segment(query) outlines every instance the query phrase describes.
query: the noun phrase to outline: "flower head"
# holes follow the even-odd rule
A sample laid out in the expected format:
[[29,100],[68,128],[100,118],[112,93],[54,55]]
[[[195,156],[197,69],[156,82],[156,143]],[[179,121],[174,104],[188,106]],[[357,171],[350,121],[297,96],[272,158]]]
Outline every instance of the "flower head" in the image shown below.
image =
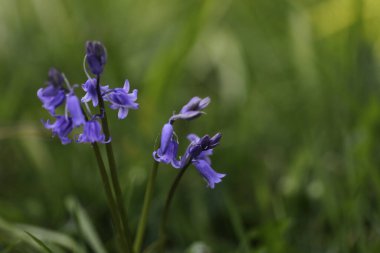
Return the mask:
[[178,143],[174,138],[174,132],[173,127],[170,123],[166,123],[168,124],[165,124],[162,130],[161,137],[161,144],[158,150],[153,152],[153,156],[156,161],[167,164],[172,164],[173,167],[178,168],[179,168],[180,164],[179,163],[176,159],[178,148]]
[[58,135],[58,136],[61,140],[62,144],[67,144],[71,142],[72,141],[68,138],[68,134],[73,130],[73,122],[71,118],[70,117],[66,118],[65,116],[56,116],[56,121],[52,124],[50,124],[49,120],[43,123],[45,127],[45,128],[50,129],[52,130],[53,136]]
[[43,104],[43,108],[45,108],[51,115],[55,115],[55,109],[63,103],[65,99],[65,92],[62,86],[63,80],[63,76],[59,71],[54,68],[52,68],[49,70],[47,86],[45,88],[41,88],[37,91],[37,95],[40,100]]
[[99,122],[95,119],[91,119],[93,120],[88,121],[84,124],[83,133],[79,135],[77,142],[82,143],[93,143],[95,142],[106,143],[110,142],[110,139],[106,141],[105,139],[105,135],[101,132],[101,126]]
[[211,164],[211,159],[208,157],[211,156],[213,152],[213,148],[217,146],[222,136],[219,132],[211,138],[207,135],[206,135],[201,138],[194,134],[188,135],[188,138],[191,142],[187,149],[185,154],[181,160],[181,169],[185,166],[190,162],[193,164],[200,174],[206,181],[210,188],[214,188],[216,183],[221,182],[221,178],[227,175],[225,174],[218,173],[212,169]]
[[207,107],[207,106],[210,102],[211,101],[209,97],[202,99],[198,97],[194,97],[184,106],[183,106],[179,114],[177,114],[173,115],[170,119],[171,123],[178,119],[189,120],[199,117],[203,112],[202,110]]
[[209,163],[205,160],[199,159],[201,160],[193,160],[192,163],[195,167],[199,173],[205,180],[207,183],[209,187],[213,189],[215,186],[215,184],[221,182],[221,179],[226,176],[226,174],[218,173],[214,170],[212,169],[211,164],[212,163]]
[[91,72],[96,75],[98,75],[102,73],[104,68],[105,63],[106,65],[107,56],[105,47],[99,42],[97,41],[88,41],[86,44],[86,60]]
[[[83,102],[87,102],[92,101],[93,106],[96,107],[98,104],[98,97],[96,88],[97,82],[95,78],[90,78],[92,79],[88,79],[82,86],[83,90],[86,92],[85,96],[80,100]],[[107,92],[108,89],[109,91],[109,87],[108,85],[106,86],[101,86],[100,88],[102,93]]]
[[103,97],[105,101],[107,101],[111,103],[110,108],[116,110],[118,109],[118,117],[119,119],[123,119],[128,115],[128,111],[129,109],[133,109],[135,110],[139,108],[139,107],[138,103],[134,102],[137,100],[137,89],[134,89],[132,93],[128,93],[130,88],[130,85],[128,80],[126,80],[123,88],[117,88],[110,90],[106,92]]

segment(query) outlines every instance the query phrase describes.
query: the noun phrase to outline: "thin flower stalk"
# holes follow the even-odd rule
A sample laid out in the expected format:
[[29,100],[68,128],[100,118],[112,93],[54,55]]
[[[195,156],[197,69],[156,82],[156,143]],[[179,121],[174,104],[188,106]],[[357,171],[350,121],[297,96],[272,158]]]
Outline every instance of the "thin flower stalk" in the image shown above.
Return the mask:
[[[123,204],[123,202],[121,190],[116,169],[116,164],[112,146],[112,142],[109,142],[105,144],[106,146],[106,150],[111,178],[111,181],[115,195],[116,199],[116,204],[118,208],[121,224],[122,222],[123,234],[127,241],[128,252],[133,252],[132,245],[132,239],[126,215],[127,215],[126,210]],[[96,77],[96,88],[99,104],[100,115],[103,115],[101,121],[106,140],[110,138],[110,134],[107,117],[107,114],[105,110],[104,102],[103,98],[101,94],[100,83],[100,76],[99,73]]]
[[144,201],[141,215],[137,231],[136,238],[134,244],[134,248],[133,248],[135,253],[139,253],[141,250],[141,248],[143,241],[145,233],[147,221],[153,195],[153,190],[155,185],[155,181],[157,174],[159,163],[156,161],[154,161],[148,180],[145,192]]
[[111,211],[111,219],[114,226],[117,231],[117,235],[119,244],[118,246],[122,249],[128,248],[126,239],[122,234],[122,230],[121,223],[117,220],[119,220],[117,213],[118,209],[115,201],[113,197],[112,191],[107,173],[104,163],[103,159],[102,159],[98,144],[95,142],[91,144],[93,148],[96,159],[98,164],[99,170],[104,188],[106,193],[107,199],[108,204]]

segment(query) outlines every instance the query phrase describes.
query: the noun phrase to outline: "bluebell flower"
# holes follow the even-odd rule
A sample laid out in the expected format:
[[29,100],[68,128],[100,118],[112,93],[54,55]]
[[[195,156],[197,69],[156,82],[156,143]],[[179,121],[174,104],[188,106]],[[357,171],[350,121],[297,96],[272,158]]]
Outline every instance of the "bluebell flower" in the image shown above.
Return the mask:
[[198,159],[200,160],[194,159],[193,159],[192,163],[200,174],[205,180],[210,188],[214,188],[216,183],[220,183],[222,181],[221,179],[227,175],[225,174],[218,173],[212,169],[211,164],[212,163],[208,163],[206,160]]
[[71,142],[71,141],[68,137],[68,136],[71,132],[73,129],[73,122],[71,118],[70,117],[66,118],[65,116],[56,116],[56,121],[52,124],[50,124],[49,120],[43,123],[45,127],[45,128],[50,129],[52,130],[53,136],[58,135],[58,136],[61,140],[62,144],[67,144]]
[[96,75],[100,75],[103,71],[105,64],[106,64],[107,56],[105,47],[99,42],[97,41],[88,41],[86,44],[86,60],[88,65],[91,72]]
[[83,133],[79,135],[77,142],[82,143],[93,143],[98,142],[103,143],[107,143],[111,141],[111,139],[107,140],[106,142],[105,137],[106,136],[102,133],[100,124],[96,119],[92,119],[92,120],[86,122],[83,129]]
[[55,114],[55,109],[62,104],[65,100],[65,91],[62,86],[64,80],[62,75],[59,71],[54,68],[50,68],[48,76],[49,77],[46,88],[41,88],[37,91],[37,95],[40,100],[43,104],[43,108],[45,108],[50,114],[54,116]]
[[202,99],[198,97],[193,97],[181,110],[179,114],[174,115],[170,118],[170,122],[173,122],[178,119],[189,120],[199,117],[200,115],[204,113],[202,110],[207,107],[210,102],[211,101],[209,97],[204,98]]
[[[96,87],[97,82],[95,78],[90,78],[92,79],[88,79],[82,86],[83,90],[86,92],[85,96],[80,100],[83,102],[87,102],[92,101],[93,106],[96,107],[98,104],[98,97]],[[100,89],[101,89],[101,93],[104,93],[108,91],[109,90],[109,86],[108,85],[106,86],[101,86]]]
[[85,123],[85,118],[81,108],[79,99],[78,98],[74,93],[73,90],[69,93],[67,94],[66,103],[66,108],[67,110],[70,114],[72,118],[74,128],[75,127],[77,127]]
[[160,146],[158,150],[153,152],[153,157],[156,161],[167,164],[172,164],[173,167],[178,168],[179,168],[180,164],[179,163],[176,159],[178,148],[178,143],[175,139],[173,127],[170,123],[166,123],[168,124],[165,124],[162,130],[161,137],[161,142]]
[[227,175],[225,174],[219,173],[213,170],[211,166],[211,160],[209,157],[213,153],[213,148],[217,146],[222,136],[219,132],[211,138],[207,134],[201,138],[194,134],[188,135],[188,138],[191,142],[187,149],[185,154],[182,158],[180,167],[182,168],[190,162],[192,163],[200,174],[205,180],[210,188],[214,188],[216,183],[221,182],[221,179]]
[[123,119],[127,116],[128,112],[129,109],[133,109],[135,110],[139,108],[139,107],[138,103],[134,102],[137,100],[137,89],[134,89],[132,93],[128,93],[130,89],[130,85],[128,80],[126,80],[123,88],[119,88],[111,89],[105,93],[103,97],[105,101],[107,101],[111,103],[110,108],[115,110],[119,110],[118,113],[118,117],[119,119]]

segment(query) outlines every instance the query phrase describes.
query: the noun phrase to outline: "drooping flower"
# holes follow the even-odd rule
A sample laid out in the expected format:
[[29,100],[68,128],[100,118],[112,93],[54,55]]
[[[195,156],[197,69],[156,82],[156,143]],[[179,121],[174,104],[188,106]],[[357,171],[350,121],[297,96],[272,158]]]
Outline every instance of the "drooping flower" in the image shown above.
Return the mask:
[[193,164],[202,177],[207,181],[209,188],[214,188],[216,183],[221,182],[221,179],[227,175],[225,174],[219,173],[213,170],[211,166],[211,160],[209,157],[213,152],[213,148],[217,146],[222,136],[219,132],[211,138],[207,134],[201,138],[194,134],[188,135],[188,138],[191,142],[187,149],[185,154],[182,158],[180,167],[182,168],[188,165],[189,161]]
[[78,138],[77,142],[82,143],[93,143],[98,142],[103,143],[107,143],[111,141],[111,139],[107,140],[106,142],[105,137],[105,136],[102,132],[100,123],[95,119],[91,119],[93,120],[88,121],[84,124],[83,133],[78,136]]
[[68,117],[67,119],[65,116],[55,116],[56,120],[54,123],[50,124],[49,120],[43,123],[45,127],[45,128],[50,129],[52,130],[53,136],[58,135],[58,136],[61,140],[62,144],[67,144],[71,142],[71,141],[68,137],[68,136],[73,129],[73,123],[72,118]]
[[212,163],[208,163],[206,160],[198,159],[200,160],[194,159],[192,162],[192,163],[200,174],[205,180],[210,188],[214,188],[216,183],[220,183],[222,181],[221,179],[226,176],[226,174],[218,173],[214,170],[212,169],[211,164]]
[[105,64],[106,64],[107,56],[105,47],[100,42],[96,41],[88,41],[86,44],[86,60],[91,72],[96,75],[100,75],[103,71]]
[[[98,97],[96,87],[97,82],[95,78],[90,78],[92,79],[88,79],[82,86],[83,90],[86,92],[85,96],[80,100],[83,102],[87,102],[92,101],[93,106],[96,107],[98,104]],[[101,93],[104,93],[108,91],[109,90],[109,86],[107,84],[106,86],[102,86],[100,87],[101,91]]]
[[64,81],[62,74],[57,70],[54,67],[49,70],[47,86],[45,88],[41,88],[37,91],[37,95],[40,100],[43,104],[43,108],[45,108],[50,114],[54,116],[55,114],[55,109],[63,103],[65,99],[65,91],[62,86],[62,85]]
[[138,103],[134,102],[137,100],[137,89],[134,89],[132,93],[128,93],[130,89],[130,85],[128,80],[126,80],[123,88],[117,88],[110,90],[105,93],[103,97],[105,101],[107,101],[111,103],[110,108],[115,110],[119,110],[118,113],[118,117],[119,119],[123,119],[127,116],[128,112],[129,109],[133,109],[135,110],[139,108],[139,107]]
[[202,99],[198,97],[194,97],[184,106],[183,106],[179,114],[177,114],[173,115],[170,119],[171,123],[178,119],[189,120],[199,117],[203,112],[202,110],[207,107],[210,102],[211,101],[209,97],[207,97]]
[[161,137],[161,142],[160,146],[158,150],[153,152],[153,157],[156,161],[167,164],[172,164],[173,167],[178,168],[179,168],[180,164],[179,163],[176,159],[178,148],[178,142],[175,140],[173,127],[170,123],[166,123],[168,124],[165,124],[162,130]]
[[74,93],[73,90],[71,92],[67,94],[66,102],[66,106],[67,110],[70,114],[72,118],[74,128],[75,127],[77,127],[85,123],[85,118],[81,108],[79,99],[78,98]]

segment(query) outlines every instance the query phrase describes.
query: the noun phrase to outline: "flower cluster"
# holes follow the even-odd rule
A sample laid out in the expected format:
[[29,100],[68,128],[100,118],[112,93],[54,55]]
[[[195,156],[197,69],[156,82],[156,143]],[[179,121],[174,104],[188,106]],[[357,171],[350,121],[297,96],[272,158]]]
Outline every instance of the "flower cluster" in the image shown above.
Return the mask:
[[[128,80],[125,81],[123,88],[115,88],[111,89],[108,85],[104,86],[100,85],[100,78],[107,60],[106,49],[100,42],[94,41],[89,41],[86,45],[86,54],[85,58],[90,72],[96,77],[92,77],[86,72],[86,66],[84,70],[88,79],[81,87],[86,93],[80,100],[75,94],[74,89],[77,85],[71,86],[67,80],[63,73],[54,68],[49,69],[47,87],[41,88],[37,91],[37,95],[46,110],[55,118],[55,122],[51,124],[49,120],[43,122],[44,126],[52,131],[53,136],[57,135],[63,144],[67,144],[71,142],[69,135],[75,128],[83,127],[83,131],[79,136],[75,138],[78,143],[93,143],[95,142],[106,143],[110,141],[102,132],[101,125],[99,121],[104,115],[104,108],[100,107],[100,114],[92,114],[90,109],[87,103],[91,101],[94,108],[99,106],[99,100],[108,102],[111,109],[118,110],[118,119],[124,119],[127,115],[129,109],[137,110],[139,106],[136,102],[137,98],[137,91],[136,89],[129,93],[130,85]],[[57,109],[64,104],[64,115],[56,114]],[[85,113],[84,107],[88,111]]]
[[173,128],[173,125],[176,120],[192,120],[205,113],[202,111],[210,102],[210,98],[207,97],[203,99],[198,97],[194,97],[181,109],[179,113],[172,116],[162,129],[160,146],[157,150],[153,152],[153,156],[156,161],[167,164],[171,164],[174,168],[183,169],[191,164],[193,164],[202,177],[207,181],[209,188],[214,188],[216,183],[219,183],[226,174],[218,173],[212,169],[210,156],[213,152],[213,148],[218,145],[222,136],[220,132],[211,137],[206,135],[201,138],[194,134],[189,134],[187,137],[190,142],[185,152],[185,154],[177,159],[178,147],[179,144]]

